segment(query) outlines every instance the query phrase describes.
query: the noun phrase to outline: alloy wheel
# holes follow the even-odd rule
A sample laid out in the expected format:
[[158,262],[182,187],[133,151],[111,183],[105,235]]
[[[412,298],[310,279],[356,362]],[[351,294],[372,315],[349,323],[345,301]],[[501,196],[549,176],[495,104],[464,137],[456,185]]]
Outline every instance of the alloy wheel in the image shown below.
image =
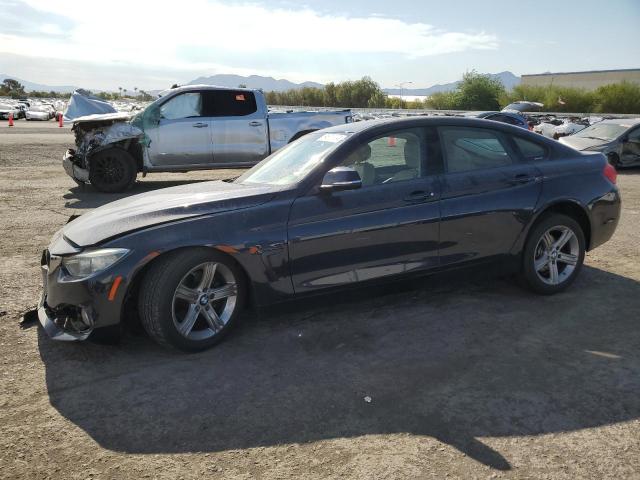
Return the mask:
[[224,328],[229,321],[236,307],[237,296],[238,290],[236,280],[231,270],[222,263],[214,262],[207,262],[196,266],[187,273],[181,280],[174,293],[172,303],[172,314],[174,325],[179,333],[184,337],[190,340],[205,340],[214,336]]
[[549,285],[558,285],[564,282],[571,276],[577,265],[580,255],[580,246],[578,238],[571,228],[563,225],[559,225],[550,228],[545,232],[539,240],[534,251],[534,268],[539,279]]

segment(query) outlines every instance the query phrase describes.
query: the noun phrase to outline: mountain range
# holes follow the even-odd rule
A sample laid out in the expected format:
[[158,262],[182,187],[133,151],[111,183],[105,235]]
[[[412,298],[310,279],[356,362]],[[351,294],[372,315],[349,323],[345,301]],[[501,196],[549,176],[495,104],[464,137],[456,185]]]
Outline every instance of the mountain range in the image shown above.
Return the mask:
[[[307,87],[322,88],[322,84],[310,81],[299,83],[295,83],[285,79],[278,79],[256,75],[246,76],[227,74],[219,74],[205,77],[199,77],[187,83],[189,85],[205,84],[232,88],[236,88],[240,85],[246,85],[246,87],[266,91],[282,91]],[[78,87],[69,85],[57,86],[35,83],[8,75],[0,75],[0,82],[6,78],[11,78],[17,80],[24,86],[26,91],[52,91],[64,93],[74,92]],[[460,81],[443,84],[437,84],[427,88],[402,88],[402,95],[428,96],[434,93],[454,90]],[[516,85],[520,83],[520,78],[509,71],[489,75],[500,80],[508,91]],[[385,93],[398,96],[401,92],[400,88],[384,88]],[[160,91],[150,90],[149,93],[153,94]]]
[[[401,94],[411,96],[427,96],[439,92],[445,92],[455,90],[460,81],[443,84],[437,84],[427,88],[403,88],[402,91],[398,88],[390,88],[382,89],[388,94],[393,95],[397,95]],[[507,90],[511,90],[520,83],[520,78],[511,72],[509,70],[494,74],[488,74],[491,78],[500,80]]]
[[54,86],[36,83],[21,79],[14,76],[9,75],[5,74],[0,74],[0,83],[5,79],[13,79],[17,81],[24,86],[25,91],[43,91],[50,92],[52,91],[60,93],[70,93],[81,87],[68,85]]
[[272,77],[267,77],[255,75],[245,76],[226,74],[221,74],[205,77],[199,77],[187,83],[190,85],[204,84],[205,85],[213,85],[231,88],[237,88],[240,84],[244,85],[248,88],[257,89],[261,89],[266,92],[269,91],[284,91],[292,89],[298,89],[306,87],[320,88],[324,86],[319,83],[309,81],[297,84],[285,79],[275,79]]

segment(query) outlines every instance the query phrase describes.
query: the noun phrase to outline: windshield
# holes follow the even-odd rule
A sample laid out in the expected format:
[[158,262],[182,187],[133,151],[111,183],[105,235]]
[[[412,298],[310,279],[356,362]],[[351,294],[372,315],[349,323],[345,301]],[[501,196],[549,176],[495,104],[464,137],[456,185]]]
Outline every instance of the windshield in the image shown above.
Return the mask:
[[285,186],[295,184],[302,180],[308,173],[321,163],[323,159],[350,135],[346,133],[323,133],[319,132],[308,134],[294,142],[284,147],[262,161],[236,180],[237,183],[247,183]]
[[613,140],[627,130],[628,126],[610,123],[600,123],[588,127],[574,134],[573,136],[578,137],[591,138],[601,140]]

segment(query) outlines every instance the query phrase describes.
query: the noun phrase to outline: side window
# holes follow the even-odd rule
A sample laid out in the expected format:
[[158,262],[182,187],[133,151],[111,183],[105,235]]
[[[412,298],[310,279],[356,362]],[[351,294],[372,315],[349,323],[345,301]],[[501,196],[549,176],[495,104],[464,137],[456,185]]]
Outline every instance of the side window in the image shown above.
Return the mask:
[[640,128],[637,128],[633,130],[627,135],[630,142],[640,142]]
[[200,117],[202,113],[202,97],[200,93],[196,92],[188,92],[186,93],[180,94],[170,99],[160,107],[161,118],[170,119],[179,119],[195,117]]
[[377,137],[361,145],[351,152],[343,162],[341,166],[349,166],[353,168],[359,173],[364,187],[381,184],[415,179],[423,175],[423,156],[421,134],[420,129],[410,129]]
[[446,170],[451,173],[499,167],[512,164],[513,160],[508,153],[501,137],[498,133],[488,129],[463,127],[441,127],[440,132],[443,152],[445,157]]
[[225,117],[233,117],[250,115],[257,111],[257,106],[255,96],[253,92],[245,91],[223,90],[212,90],[207,94],[211,95],[211,104],[212,116]]
[[524,158],[529,161],[533,161],[542,160],[547,157],[547,148],[535,142],[518,137],[513,137],[514,142]]

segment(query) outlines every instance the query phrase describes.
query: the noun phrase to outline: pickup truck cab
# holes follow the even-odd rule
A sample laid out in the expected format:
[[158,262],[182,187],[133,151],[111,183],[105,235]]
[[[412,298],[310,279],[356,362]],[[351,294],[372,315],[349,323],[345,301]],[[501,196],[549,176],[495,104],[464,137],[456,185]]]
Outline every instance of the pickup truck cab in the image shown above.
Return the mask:
[[352,116],[349,110],[313,112],[269,112],[264,96],[261,91],[241,88],[233,89],[201,85],[173,88],[134,117],[119,113],[86,116],[75,119],[73,126],[77,148],[68,150],[63,159],[64,170],[79,183],[90,183],[100,191],[117,192],[125,190],[134,184],[138,172],[183,172],[200,169],[237,168],[251,167],[283,146],[310,132],[332,126],[352,122]]

